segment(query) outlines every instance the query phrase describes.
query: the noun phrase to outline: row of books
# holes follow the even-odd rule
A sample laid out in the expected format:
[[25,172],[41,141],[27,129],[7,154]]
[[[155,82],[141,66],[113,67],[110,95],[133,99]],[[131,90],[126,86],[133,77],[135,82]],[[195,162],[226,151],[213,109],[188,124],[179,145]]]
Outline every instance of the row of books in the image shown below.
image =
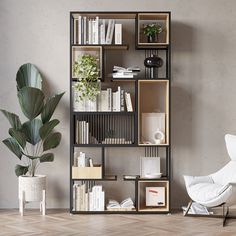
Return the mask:
[[73,187],[73,210],[76,211],[104,211],[105,207],[105,193],[102,189],[102,185],[96,185],[91,188],[87,187],[89,186],[85,184],[74,184]]
[[84,100],[82,101],[78,99],[80,96],[80,92],[76,90],[74,90],[74,99],[73,97],[74,105],[74,111],[95,111],[116,112],[122,112],[126,110],[129,112],[133,112],[133,107],[131,98],[131,94],[127,92],[119,86],[118,85],[118,90],[114,92],[113,92],[111,88],[107,88],[106,90],[101,90],[99,94],[94,101],[88,100]]
[[122,24],[117,24],[114,19],[108,19],[107,21],[104,19],[99,19],[99,17],[98,16],[94,18],[89,18],[86,16],[78,16],[78,18],[74,18],[74,39],[73,37],[74,44],[112,44],[113,40],[114,30],[115,32],[115,44],[122,44]]

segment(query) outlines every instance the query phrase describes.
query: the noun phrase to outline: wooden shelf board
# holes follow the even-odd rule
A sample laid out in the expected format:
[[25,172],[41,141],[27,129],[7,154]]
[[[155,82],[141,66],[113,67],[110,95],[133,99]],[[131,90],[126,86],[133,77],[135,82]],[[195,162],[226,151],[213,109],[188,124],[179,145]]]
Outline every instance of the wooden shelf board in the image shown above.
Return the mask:
[[95,111],[91,112],[78,112],[74,111],[73,114],[76,115],[122,115],[120,116],[125,115],[135,115],[135,112],[93,112]]
[[117,181],[117,176],[115,175],[110,175],[106,176],[104,178],[100,179],[91,179],[85,178],[75,179],[71,179],[74,181]]
[[129,210],[119,211],[113,211],[109,210],[99,211],[71,211],[72,214],[137,214],[137,210],[135,209],[133,210],[131,210],[127,211]]
[[137,145],[135,144],[75,144],[72,146],[77,147],[137,147]]
[[137,177],[132,179],[133,178],[125,178],[125,174],[123,177],[124,182],[125,181],[140,181],[145,182],[154,181],[158,182],[159,181],[169,181],[168,177],[164,176],[160,178],[142,178],[137,175]]
[[102,47],[107,50],[127,50],[129,49],[129,45],[127,44],[73,44],[70,46],[75,47],[83,47],[87,48],[86,47],[90,48],[95,47]]
[[98,16],[101,19],[135,19],[136,17],[136,13],[134,12],[71,12],[74,18],[78,18],[79,15],[84,16],[91,17],[89,18],[94,18]]

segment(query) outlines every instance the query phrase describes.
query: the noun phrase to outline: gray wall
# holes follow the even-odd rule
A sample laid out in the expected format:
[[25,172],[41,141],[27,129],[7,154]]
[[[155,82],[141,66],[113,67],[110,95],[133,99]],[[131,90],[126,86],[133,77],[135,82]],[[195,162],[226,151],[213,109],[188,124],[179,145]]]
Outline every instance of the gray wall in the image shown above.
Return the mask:
[[[172,187],[172,202],[174,207],[178,207],[187,202],[187,196],[183,183],[182,174],[203,175],[215,171],[228,161],[224,140],[224,133],[236,133],[236,113],[235,108],[236,94],[235,90],[236,86],[236,12],[234,11],[236,4],[235,0],[178,0],[174,1],[160,0],[140,0],[120,1],[98,0],[91,1],[73,0],[50,1],[42,0],[0,0],[0,56],[0,107],[19,113],[19,107],[16,100],[15,79],[16,72],[20,65],[27,62],[35,63],[46,79],[47,93],[51,94],[56,92],[67,91],[55,114],[61,121],[59,129],[63,134],[61,146],[55,151],[56,157],[55,163],[42,165],[38,172],[47,174],[49,187],[47,193],[48,207],[68,207],[69,201],[69,11],[74,10],[121,10],[139,11],[160,10],[172,10],[172,72],[173,76],[172,91],[172,142],[173,146],[172,157],[173,178]],[[14,167],[16,160],[1,142],[0,147],[0,208],[12,208],[18,206],[17,197],[17,179],[14,173]],[[128,154],[123,150],[111,149],[107,151],[108,157],[109,171],[115,171],[119,174],[122,173],[122,167],[120,163],[126,163],[126,155],[130,158],[126,165],[127,172],[137,168],[138,157],[142,154],[142,149],[127,149]],[[116,189],[122,184],[117,183],[111,186],[113,193],[117,192],[119,198],[125,197],[132,190],[132,186],[126,183],[123,192]],[[0,119],[0,141],[6,137],[8,124],[1,114]],[[117,165],[112,167],[112,163]]]

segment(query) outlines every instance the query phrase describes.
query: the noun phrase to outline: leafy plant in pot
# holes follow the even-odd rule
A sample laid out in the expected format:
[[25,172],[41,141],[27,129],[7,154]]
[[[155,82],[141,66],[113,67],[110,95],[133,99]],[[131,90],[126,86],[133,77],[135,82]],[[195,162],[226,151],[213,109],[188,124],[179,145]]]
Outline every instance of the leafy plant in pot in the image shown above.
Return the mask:
[[55,119],[51,119],[54,112],[58,104],[64,93],[57,94],[45,100],[45,96],[42,90],[42,78],[40,73],[34,65],[29,63],[21,66],[18,71],[16,76],[17,88],[17,95],[21,110],[27,119],[23,124],[20,120],[19,116],[14,113],[1,109],[1,111],[8,120],[10,124],[9,133],[10,136],[2,141],[17,157],[23,164],[17,164],[15,168],[15,173],[19,178],[19,196],[20,202],[25,201],[42,201],[42,190],[45,190],[46,186],[46,176],[42,175],[36,175],[36,170],[40,163],[51,162],[54,160],[54,154],[48,151],[51,149],[55,148],[60,144],[61,138],[61,133],[52,131],[59,124],[59,120]]
[[149,43],[153,43],[157,41],[157,35],[161,33],[162,31],[163,33],[163,28],[160,24],[154,23],[150,24],[144,25],[144,31],[143,31],[145,36],[147,36],[148,42]]
[[100,88],[99,71],[97,58],[95,56],[87,54],[84,54],[78,58],[78,61],[75,61],[73,65],[73,76],[77,78],[77,82],[74,84],[75,100],[76,102],[87,101],[95,101],[95,100],[97,96],[100,92]]

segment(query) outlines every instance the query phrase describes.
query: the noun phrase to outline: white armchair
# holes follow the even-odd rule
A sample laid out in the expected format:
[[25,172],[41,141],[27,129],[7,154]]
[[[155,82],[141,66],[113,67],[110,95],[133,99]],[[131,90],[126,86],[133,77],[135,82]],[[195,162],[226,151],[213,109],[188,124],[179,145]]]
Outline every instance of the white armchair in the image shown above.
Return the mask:
[[[226,205],[228,210],[229,206],[236,204],[236,188],[236,136],[228,134],[224,136],[228,153],[231,159],[223,168],[216,172],[210,175],[206,176],[192,177],[194,176],[184,176],[185,183],[188,194],[192,201],[196,202],[204,206],[209,207],[214,207],[222,205]],[[228,211],[224,217],[224,225]],[[188,209],[192,206],[189,204]]]

